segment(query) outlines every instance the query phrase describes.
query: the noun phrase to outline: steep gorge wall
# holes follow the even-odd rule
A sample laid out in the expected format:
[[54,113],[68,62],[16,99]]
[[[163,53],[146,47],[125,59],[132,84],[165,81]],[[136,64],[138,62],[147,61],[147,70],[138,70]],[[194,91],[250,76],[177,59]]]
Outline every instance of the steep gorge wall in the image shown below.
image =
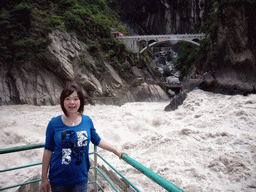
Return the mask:
[[256,54],[255,50],[256,44],[256,32],[255,21],[256,17],[255,12],[256,4],[243,2],[244,3],[227,3],[223,4],[219,7],[220,15],[218,22],[217,38],[212,41],[217,52],[218,50],[218,66],[216,67],[212,66],[209,56],[199,61],[199,62],[203,63],[202,66],[198,66],[199,71],[205,72],[206,70],[212,76],[200,86],[207,91],[224,92],[230,94],[242,94],[246,95],[251,92],[256,93]]
[[117,71],[98,54],[98,59],[104,69],[104,72],[91,72],[86,65],[81,64],[80,56],[82,56],[87,64],[89,63],[91,67],[96,69],[95,60],[87,51],[88,47],[84,42],[78,40],[75,33],[69,33],[65,31],[55,30],[49,34],[52,41],[48,48],[48,58],[46,59],[38,60],[37,62],[29,61],[22,63],[0,63],[0,105],[19,104],[52,105],[58,104],[61,91],[68,82],[74,81],[78,83],[82,89],[87,101],[92,104],[95,103],[116,104],[120,105],[126,102],[167,100],[169,99],[168,95],[157,85],[153,85],[143,84],[131,87],[125,80],[121,78]]
[[[218,28],[214,37],[210,39],[208,50],[199,54],[196,63],[197,73],[201,74],[208,73],[207,78],[209,78],[200,85],[202,89],[215,92],[222,92],[230,94],[247,94],[252,92],[256,92],[256,54],[255,50],[256,46],[255,4],[248,1],[228,1],[231,3],[221,3],[216,0],[218,15],[214,16],[214,13],[209,14],[212,9],[209,1],[201,0],[194,0],[190,1],[186,0],[162,0],[158,1],[150,0],[149,1],[143,0],[121,0],[120,8],[114,7],[119,13],[122,19],[135,29],[135,32],[142,34],[164,34],[191,33],[205,22],[215,23]],[[209,24],[206,30],[210,30],[211,24]],[[216,21],[211,17],[219,17]],[[213,66],[213,60],[218,61]],[[214,57],[212,52],[218,53]]]
[[189,33],[193,31],[197,26],[201,24],[206,13],[207,7],[207,1],[203,0],[190,0],[192,1],[184,0],[174,0],[176,1],[168,0],[161,0],[157,1],[153,0],[120,0],[120,7],[114,6],[114,3],[109,5],[118,12],[122,20],[130,25],[134,29],[136,33],[141,34],[180,34]]
[[[53,41],[49,48],[48,59],[21,63],[0,63],[0,105],[15,104],[34,104],[38,105],[58,103],[60,92],[68,81],[77,81],[82,88],[88,100],[103,98],[98,101],[107,103],[118,104],[129,101],[136,101],[169,99],[168,97],[159,86],[153,85],[141,85],[131,88],[125,80],[121,78],[117,72],[105,61],[101,58],[98,58],[106,70],[102,73],[93,73],[84,66],[79,65],[79,56],[83,55],[87,62],[95,67],[95,61],[90,55],[87,50],[88,46],[84,42],[78,41],[75,34],[62,31],[52,31],[50,35]],[[217,38],[212,40],[221,54],[219,56],[219,68],[213,69],[207,55],[200,56],[196,70],[200,73],[208,72],[210,78],[201,85],[203,89],[212,91],[223,89],[230,93],[244,93],[255,92],[255,31],[255,4],[245,4],[224,4],[220,7],[221,15],[218,25],[219,26]],[[131,1],[121,0],[121,7],[117,8],[123,20],[136,27],[136,31],[144,34],[189,33],[204,21],[208,7],[207,1],[193,0],[192,1],[180,0],[175,1],[165,0],[158,1],[148,0]]]

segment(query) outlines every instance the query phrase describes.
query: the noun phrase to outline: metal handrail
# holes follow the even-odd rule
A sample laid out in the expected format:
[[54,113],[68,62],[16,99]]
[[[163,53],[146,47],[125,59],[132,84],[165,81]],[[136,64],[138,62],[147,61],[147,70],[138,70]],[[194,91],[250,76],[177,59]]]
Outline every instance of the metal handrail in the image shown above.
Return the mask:
[[[136,169],[138,170],[149,178],[154,181],[162,187],[171,192],[184,192],[184,191],[165,179],[146,167],[136,161],[127,155],[126,154],[122,154],[121,158]],[[98,147],[94,146],[94,152],[89,153],[89,155],[95,154],[94,155],[94,166],[89,169],[94,169],[95,173],[95,180],[87,183],[90,184],[94,184],[96,192],[98,191],[98,187],[101,187],[97,181],[97,170],[103,176],[116,192],[118,190],[114,185],[104,174],[98,167],[97,169],[97,156],[99,157],[108,165],[119,175],[131,186],[138,192],[140,192],[140,190],[135,186],[126,178],[119,172],[100,155],[97,152],[97,148]],[[17,147],[12,148],[0,149],[0,155],[10,153],[28,150],[40,148],[42,148],[46,145],[43,143],[41,144],[29,145],[25,146]],[[43,179],[37,179],[31,181],[11,186],[2,188],[0,188],[0,191],[6,190],[8,189],[17,187],[41,181]],[[0,173],[14,170],[40,165],[43,163],[36,163],[34,164],[28,165],[1,170],[0,169]]]
[[0,170],[0,173],[14,170],[21,169],[34,166],[40,165],[43,163],[37,163],[33,164],[23,166],[17,167],[16,167],[8,169]]
[[[16,152],[24,151],[33,149],[42,148],[43,148],[45,144],[43,143],[39,144],[29,145],[24,146],[14,147],[12,148],[0,149],[0,155],[2,154],[6,154]],[[2,188],[0,188],[0,192],[1,191],[17,187],[33,183],[41,181],[41,179],[36,179],[31,181],[22,183],[15,185],[10,186]],[[37,163],[33,164],[17,167],[1,170],[0,169],[0,173],[7,172],[7,171],[11,171],[19,169],[21,169],[34,166],[40,165],[43,163]]]
[[43,143],[39,144],[29,145],[24,146],[14,147],[12,148],[0,149],[0,154],[4,154],[16,152],[28,150],[39,148],[42,148],[46,145]]
[[167,191],[176,192],[184,192],[184,191],[173,184],[165,179],[148,168],[144,166],[128,156],[129,155],[123,154],[122,155],[122,159],[131,165],[145,175],[149,178],[154,181],[162,187],[166,189]]
[[[119,175],[130,185],[137,191],[139,192],[140,190],[135,186],[126,178],[119,172],[110,164],[100,155],[97,153],[97,157],[98,156],[109,166]],[[122,153],[122,157],[123,159],[123,155]]]

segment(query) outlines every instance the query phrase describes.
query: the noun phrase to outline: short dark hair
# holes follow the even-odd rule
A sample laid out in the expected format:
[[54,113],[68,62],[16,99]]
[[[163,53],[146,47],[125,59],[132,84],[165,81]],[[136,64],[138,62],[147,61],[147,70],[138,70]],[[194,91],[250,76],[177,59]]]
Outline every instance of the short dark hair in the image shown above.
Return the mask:
[[72,84],[66,86],[62,92],[60,98],[60,102],[62,110],[66,116],[68,116],[67,112],[64,106],[64,102],[65,98],[69,96],[75,91],[77,92],[78,97],[80,101],[80,106],[78,110],[79,113],[82,114],[84,110],[84,106],[85,102],[84,100],[84,96],[81,90],[77,84],[76,83],[72,83]]

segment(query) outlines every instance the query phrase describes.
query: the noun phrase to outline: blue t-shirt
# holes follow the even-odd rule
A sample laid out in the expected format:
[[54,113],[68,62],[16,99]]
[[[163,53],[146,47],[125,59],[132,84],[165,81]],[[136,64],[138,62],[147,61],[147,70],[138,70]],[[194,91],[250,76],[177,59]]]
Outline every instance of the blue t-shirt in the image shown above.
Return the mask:
[[49,174],[49,179],[51,184],[63,186],[74,186],[88,181],[88,172],[90,167],[89,156],[89,142],[91,141],[94,145],[98,145],[101,139],[98,134],[97,134],[92,121],[89,116],[82,115],[82,120],[80,124],[76,126],[71,127],[64,124],[60,116],[51,119],[48,125],[46,132],[46,136],[45,149],[53,152],[50,163]]

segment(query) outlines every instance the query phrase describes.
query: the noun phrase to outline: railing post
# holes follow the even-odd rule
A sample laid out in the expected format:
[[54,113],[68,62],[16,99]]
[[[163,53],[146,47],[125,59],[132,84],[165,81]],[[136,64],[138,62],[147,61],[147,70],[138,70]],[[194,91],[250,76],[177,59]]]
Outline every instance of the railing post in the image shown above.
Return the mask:
[[94,180],[95,178],[94,183],[94,188],[96,192],[98,192],[97,176],[97,147],[98,146],[94,145],[94,173],[95,177]]

